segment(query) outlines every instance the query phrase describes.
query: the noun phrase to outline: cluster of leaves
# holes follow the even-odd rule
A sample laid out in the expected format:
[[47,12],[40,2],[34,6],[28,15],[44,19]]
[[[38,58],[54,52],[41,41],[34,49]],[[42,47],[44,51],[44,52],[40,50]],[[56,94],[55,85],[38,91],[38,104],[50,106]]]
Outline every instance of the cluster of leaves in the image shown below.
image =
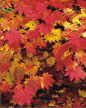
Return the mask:
[[[86,5],[86,1],[84,0],[0,0],[0,92],[3,93],[9,92],[13,94],[12,97],[12,103],[16,104],[25,105],[30,105],[33,97],[39,89],[45,89],[49,90],[50,86],[52,86],[56,81],[55,77],[54,79],[56,73],[60,72],[61,73],[65,76],[69,76],[70,81],[75,80],[85,79],[86,78],[86,74],[85,70],[86,66],[86,11],[85,7]],[[56,71],[51,73],[50,71],[53,67],[57,70]],[[81,94],[81,91],[78,92]]]

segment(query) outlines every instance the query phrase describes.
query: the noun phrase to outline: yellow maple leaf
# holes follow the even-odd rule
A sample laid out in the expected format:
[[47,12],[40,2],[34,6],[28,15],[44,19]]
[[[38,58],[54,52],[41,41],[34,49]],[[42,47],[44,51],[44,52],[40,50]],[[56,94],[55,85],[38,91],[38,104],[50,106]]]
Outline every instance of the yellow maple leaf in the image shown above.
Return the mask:
[[79,88],[78,92],[79,96],[84,97],[82,98],[86,98],[86,91],[84,90],[80,90]]
[[83,7],[81,10],[81,14],[80,17],[86,17],[86,11]]
[[79,14],[74,17],[72,21],[74,22],[72,23],[76,23],[81,25],[82,24],[80,20],[80,18],[86,18],[86,10],[83,8],[81,8],[81,14]]
[[63,94],[65,91],[66,90],[62,89],[58,91],[60,94]]
[[79,51],[78,53],[77,51],[75,55],[78,57],[82,57],[84,54],[84,52],[83,51]]
[[66,29],[77,30],[78,29],[77,24],[77,23],[70,24],[70,23],[66,21],[66,22],[63,23],[63,25]]
[[64,11],[65,14],[69,14],[75,12],[73,10],[69,8],[65,8]]
[[70,55],[72,53],[68,51],[70,50],[68,50],[64,52],[62,56],[62,60],[63,59]]
[[13,73],[9,72],[10,73],[6,73],[6,80],[5,78],[6,82],[7,82],[12,85],[14,80],[14,78]]
[[29,30],[34,30],[36,27],[36,23],[33,21],[31,21],[27,23],[26,22],[25,27],[29,27],[31,29]]
[[10,25],[7,19],[0,18],[0,24],[3,29],[3,31],[8,30],[9,31],[10,30],[10,26],[8,25]]
[[81,21],[79,20],[80,16],[81,15],[78,15],[74,17],[72,21],[74,23],[80,24],[81,26]]
[[57,105],[56,104],[55,100],[51,100],[49,104],[49,107],[53,107]]
[[43,55],[43,57],[47,58],[49,56],[48,52],[45,51]]
[[44,84],[42,76],[41,79],[41,88],[44,89]]
[[55,64],[55,58],[53,57],[51,57],[47,59],[47,64],[51,66]]
[[45,41],[49,41],[50,43],[61,40],[61,30],[59,29],[52,29],[50,34],[47,34],[45,37]]
[[70,28],[71,27],[70,23],[66,21],[67,22],[64,22],[63,26],[66,28]]
[[84,37],[86,37],[86,32],[83,32],[82,35]]

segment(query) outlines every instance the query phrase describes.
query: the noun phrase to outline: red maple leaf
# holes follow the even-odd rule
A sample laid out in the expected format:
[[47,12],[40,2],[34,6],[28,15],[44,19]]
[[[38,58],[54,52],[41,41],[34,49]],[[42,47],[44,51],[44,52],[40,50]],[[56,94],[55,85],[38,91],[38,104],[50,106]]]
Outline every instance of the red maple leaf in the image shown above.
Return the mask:
[[26,87],[25,88],[24,92],[25,91],[24,97],[25,95],[25,100],[28,105],[32,102],[31,101],[33,94],[35,94],[40,87],[41,89],[41,85],[40,80],[41,82],[40,78],[36,77],[37,78],[30,78]]
[[42,80],[43,86],[47,89],[49,89],[50,85],[51,87],[52,85],[55,81],[52,77],[53,76],[47,73],[46,73],[44,74],[43,75]]
[[[15,5],[16,10],[18,10],[20,16],[21,15],[22,15],[24,12],[25,16],[27,16],[31,13],[32,13],[31,7],[30,9],[29,6],[23,2],[19,1],[17,1]],[[20,5],[19,6],[19,4],[20,4]]]
[[8,71],[10,64],[10,62],[6,62],[4,63],[0,62],[0,72]]
[[13,50],[18,50],[18,49],[20,45],[20,39],[21,41],[20,33],[15,29],[11,29],[10,32],[6,32],[5,35],[5,40],[7,40],[10,48],[15,49]]
[[77,0],[77,5],[79,5],[81,7],[85,8],[86,4],[86,1],[84,0]]
[[66,69],[66,73],[65,76],[69,76],[70,80],[71,81],[75,79],[75,80],[84,79],[86,76],[86,74],[79,65],[75,62],[74,63],[73,65],[77,65],[79,66],[73,66],[71,65],[65,68],[68,68]]
[[23,85],[16,85],[14,89],[14,97],[13,95],[14,104],[18,104],[17,103],[21,105],[24,105],[25,103],[25,101],[24,90],[22,86]]
[[[64,44],[58,48],[58,44],[57,47],[54,49],[54,53],[57,63],[58,66],[57,66],[57,70],[63,70],[63,68],[64,66],[68,66],[69,65],[69,62],[71,64],[72,60],[71,60],[71,57],[74,51],[76,51],[76,46],[73,44],[72,43],[68,42]],[[68,51],[71,48],[71,51],[69,55],[63,58],[62,57],[64,53],[64,52]],[[58,48],[57,50],[56,48]],[[56,50],[55,50],[56,49]]]
[[31,102],[31,101],[33,94],[35,94],[38,89],[41,88],[41,81],[40,83],[41,79],[38,77],[34,78],[30,78],[28,81],[28,83],[25,87],[24,89],[22,85],[19,85],[15,86],[14,90],[14,94],[13,99],[14,99],[14,103],[17,104],[17,103],[21,105],[21,106],[25,104],[29,105]]
[[34,31],[32,30],[27,33],[27,35],[29,39],[29,40],[33,40],[38,39],[39,35],[39,28],[36,28]]
[[6,93],[8,91],[10,91],[11,85],[7,83],[3,83],[0,87],[0,91]]
[[45,35],[51,31],[52,25],[50,24],[40,24],[39,27],[39,32],[41,32]]

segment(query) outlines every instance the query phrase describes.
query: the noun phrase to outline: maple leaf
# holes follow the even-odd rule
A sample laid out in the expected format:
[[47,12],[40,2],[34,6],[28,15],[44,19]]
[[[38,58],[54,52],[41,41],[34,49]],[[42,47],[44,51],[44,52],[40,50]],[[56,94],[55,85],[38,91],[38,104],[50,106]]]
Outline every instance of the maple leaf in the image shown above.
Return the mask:
[[23,68],[18,68],[20,67],[16,68],[15,67],[14,74],[14,79],[18,81],[19,80],[20,81],[21,79],[22,81],[24,77],[24,73],[22,69]]
[[34,46],[37,46],[35,47],[39,46],[39,48],[43,48],[41,47],[46,46],[46,43],[42,37],[38,37],[40,38],[35,39],[34,44]]
[[[31,13],[32,13],[32,10],[29,8],[30,7],[22,2],[18,1],[17,1],[15,5],[16,10],[18,10],[20,16],[21,15],[24,13],[26,17],[27,16]],[[20,4],[20,5],[19,6],[19,4]]]
[[18,104],[17,103],[21,105],[24,105],[25,103],[24,90],[22,86],[23,85],[16,85],[14,89],[14,97],[13,95],[14,104]]
[[39,28],[36,28],[34,31],[32,30],[27,33],[27,35],[30,41],[31,40],[35,40],[39,38]]
[[50,5],[51,3],[53,7],[54,6],[56,8],[64,9],[63,8],[63,6],[61,1],[59,0],[50,0]]
[[[14,50],[18,50],[19,46],[20,47],[19,43],[20,45],[20,39],[21,41],[20,34],[17,30],[12,28],[10,31],[11,32],[6,32],[5,35],[5,40],[7,40],[10,48],[13,48]],[[16,48],[16,46],[17,46],[17,47]]]
[[5,43],[5,41],[4,40],[0,40],[0,47],[2,47]]
[[30,105],[33,93],[28,86],[26,86],[24,91],[25,95],[24,93],[25,101],[25,103],[28,105]]
[[[42,13],[45,12],[46,12],[47,8],[46,9],[47,5],[48,4],[41,2],[37,2],[36,5],[36,12],[41,16]],[[39,10],[40,10],[40,11],[39,12]]]
[[[55,46],[56,48],[54,49],[54,54],[57,62],[57,66],[59,66],[57,67],[57,70],[63,70],[63,68],[64,66],[68,66],[69,65],[69,62],[71,64],[72,61],[71,58],[74,51],[76,51],[76,46],[75,45],[69,42],[66,43],[61,46],[60,44],[58,44]],[[68,50],[71,48],[71,51]],[[56,48],[58,48],[57,50]],[[55,49],[56,49],[56,50]]]
[[[41,85],[40,80],[41,82],[40,77],[34,77],[36,78],[33,77],[29,79],[27,85],[28,89],[29,87],[32,92],[33,93],[37,91],[41,86],[40,83]],[[35,86],[34,84],[35,82]]]
[[55,58],[53,57],[51,57],[47,59],[47,64],[51,66],[55,64]]
[[41,78],[41,87],[44,88],[49,89],[50,85],[51,87],[52,85],[55,81],[52,77],[53,76],[47,73],[46,73],[42,75],[44,76]]
[[82,108],[83,106],[82,101],[81,103],[81,99],[80,101],[79,98],[75,100],[72,105],[73,108]]
[[80,38],[80,37],[82,33],[82,31],[80,31],[76,32],[78,31],[74,32],[71,34],[70,35],[70,39],[69,43],[75,45],[77,51],[78,51],[82,50],[86,48],[86,39],[84,38]]
[[4,28],[3,29],[3,31],[7,30],[11,30],[10,29],[9,23],[10,24],[6,18],[4,19],[5,18],[0,18],[0,27]]
[[3,72],[8,71],[8,70],[10,66],[11,65],[9,61],[4,63],[0,62],[0,72]]
[[71,66],[67,67],[66,71],[67,71],[65,75],[65,76],[69,76],[71,82],[74,78],[75,80],[84,79],[86,76],[86,74],[78,64],[77,62],[74,62],[72,66],[70,65]]
[[45,35],[51,31],[52,25],[45,24],[47,25],[43,24],[40,24],[39,27],[39,32],[41,32]]
[[85,98],[86,96],[86,91],[82,90],[79,89],[78,92],[79,96],[80,96]]
[[86,38],[86,32],[84,32],[83,31],[82,36]]
[[30,44],[32,43],[26,43],[25,46],[26,49],[29,54],[31,54],[31,55],[36,53],[35,47],[36,48],[33,44],[34,43]]
[[0,91],[4,93],[8,92],[9,90],[10,92],[11,85],[5,82],[5,84],[4,82],[1,86],[0,84]]
[[61,40],[61,30],[60,29],[54,30],[56,29],[52,29],[51,31],[52,32],[46,35],[45,35],[44,39],[45,37],[45,41],[49,41],[50,43],[53,42]]
[[14,89],[14,97],[13,95],[14,104],[18,104],[17,103],[21,105],[22,107],[25,103],[29,105],[31,101],[32,95],[32,91],[30,91],[29,87],[28,89],[26,85],[25,89],[21,86],[23,85],[16,85]]
[[84,64],[86,67],[86,53],[85,55],[84,51],[79,51],[75,53],[75,60],[76,58],[78,62]]
[[77,0],[77,5],[78,5],[83,8],[85,8],[86,4],[86,1],[82,0]]
[[71,47],[71,51],[76,51],[76,46],[72,43],[68,42],[62,45],[62,46],[58,48],[57,52],[58,53],[54,55],[58,58],[56,59],[60,59],[64,53],[66,51],[70,49]]
[[31,29],[29,30],[34,30],[36,27],[36,23],[33,21],[31,21],[27,23],[26,22],[25,27],[29,28],[28,27]]
[[10,64],[11,66],[10,59],[10,53],[9,55],[5,55],[3,51],[2,52],[0,55],[0,72],[2,73],[9,70]]
[[49,14],[47,11],[48,15],[43,16],[43,20],[47,23],[45,24],[49,24],[53,25],[59,18],[58,16],[61,16],[61,14],[62,13],[58,12],[58,15],[55,11],[52,15],[49,11]]
[[43,57],[46,58],[50,55],[49,54],[46,50],[43,54]]
[[37,93],[35,92],[41,87],[40,83],[41,85],[40,81],[41,81],[39,77],[34,77],[36,78],[31,78],[29,79],[24,91],[25,91],[25,100],[28,105],[32,102],[31,101],[33,94]]

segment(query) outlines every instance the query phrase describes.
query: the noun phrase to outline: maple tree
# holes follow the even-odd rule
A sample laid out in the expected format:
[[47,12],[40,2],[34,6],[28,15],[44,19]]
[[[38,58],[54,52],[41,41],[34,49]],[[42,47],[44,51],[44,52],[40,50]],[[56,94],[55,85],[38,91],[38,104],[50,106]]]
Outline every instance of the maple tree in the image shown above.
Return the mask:
[[[62,80],[55,76],[60,72],[62,76],[69,78],[68,80],[72,82],[73,81],[78,81],[85,80],[86,76],[86,71],[85,73],[86,65],[86,8],[85,10],[86,5],[86,1],[84,0],[0,0],[0,90],[1,94],[5,94],[9,92],[9,93],[13,95],[11,96],[12,102],[14,105],[19,104],[20,106],[29,105],[33,102],[34,97],[40,89],[43,90],[47,90],[48,93],[52,87],[57,83],[60,83],[56,85],[59,85],[62,81]],[[64,106],[71,108],[73,106],[76,108],[78,107],[82,107],[82,104],[75,100],[73,104],[71,103],[69,97],[66,102],[68,104]],[[49,106],[54,106],[56,105],[55,101],[51,100]],[[83,95],[82,91],[79,90],[79,91],[80,96],[84,96]],[[64,93],[65,90],[61,91],[58,91],[58,93]],[[58,102],[63,100],[59,99],[57,99]],[[60,80],[55,80],[58,79]]]

